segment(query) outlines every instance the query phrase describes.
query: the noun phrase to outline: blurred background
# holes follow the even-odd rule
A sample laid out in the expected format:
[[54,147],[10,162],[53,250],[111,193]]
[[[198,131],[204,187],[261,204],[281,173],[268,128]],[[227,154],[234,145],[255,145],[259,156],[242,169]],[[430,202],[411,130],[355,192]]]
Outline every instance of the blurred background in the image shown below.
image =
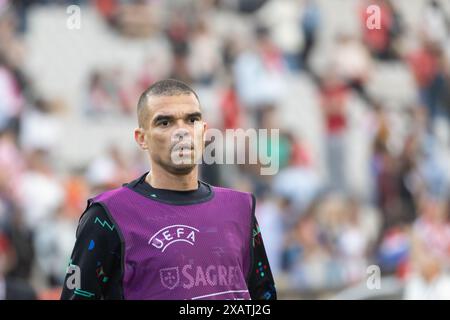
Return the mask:
[[[208,125],[217,129],[250,128],[280,129],[280,146],[269,151],[280,160],[280,171],[274,176],[260,176],[259,165],[210,165],[201,167],[202,179],[212,184],[253,192],[257,198],[256,211],[280,299],[450,299],[450,125],[450,1],[434,0],[180,0],[14,1],[0,0],[0,299],[58,299],[74,241],[77,223],[89,197],[127,182],[148,170],[147,157],[136,147],[132,132],[136,125],[135,107],[140,93],[156,80],[171,77],[186,81],[198,92]],[[366,10],[373,3],[380,11],[380,29],[369,30],[366,23],[373,13]],[[66,9],[73,4],[80,6],[80,29],[67,26],[73,12]],[[14,294],[5,291],[5,284],[14,289]]]

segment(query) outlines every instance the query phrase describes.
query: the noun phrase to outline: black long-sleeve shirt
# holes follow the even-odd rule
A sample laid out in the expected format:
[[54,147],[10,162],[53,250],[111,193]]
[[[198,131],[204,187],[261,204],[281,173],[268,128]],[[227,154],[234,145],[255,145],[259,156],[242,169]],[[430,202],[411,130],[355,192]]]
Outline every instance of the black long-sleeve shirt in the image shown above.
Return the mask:
[[[71,256],[62,294],[60,299],[123,299],[123,290],[121,280],[121,263],[123,254],[120,237],[114,225],[101,205],[94,204],[85,211],[80,220],[76,235],[76,242]],[[248,289],[252,299],[265,300],[276,299],[276,292],[273,278],[256,218],[253,212],[252,242],[251,247],[252,266],[248,280]],[[209,185],[200,180],[198,189],[191,191],[177,191],[154,188],[145,181],[145,175],[130,184],[135,191],[147,194],[159,199],[174,202],[199,199],[209,196],[212,191]],[[73,272],[80,272],[80,283],[74,283]],[[92,249],[95,244],[95,250]]]

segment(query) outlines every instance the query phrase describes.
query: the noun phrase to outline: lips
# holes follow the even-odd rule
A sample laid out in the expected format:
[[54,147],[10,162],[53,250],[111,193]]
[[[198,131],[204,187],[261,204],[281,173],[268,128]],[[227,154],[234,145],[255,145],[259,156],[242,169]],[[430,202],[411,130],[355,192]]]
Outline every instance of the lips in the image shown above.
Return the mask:
[[194,150],[194,145],[190,143],[184,143],[182,144],[177,144],[172,148],[172,152],[179,151],[190,150]]

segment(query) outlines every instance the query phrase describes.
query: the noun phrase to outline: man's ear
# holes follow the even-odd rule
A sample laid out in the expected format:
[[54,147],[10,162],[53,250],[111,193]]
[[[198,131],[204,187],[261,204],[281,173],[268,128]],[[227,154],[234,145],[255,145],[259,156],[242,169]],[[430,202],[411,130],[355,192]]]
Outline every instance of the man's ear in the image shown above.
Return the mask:
[[143,128],[136,128],[134,131],[134,136],[135,140],[140,147],[140,148],[144,150],[148,150],[147,141],[146,143],[145,133]]

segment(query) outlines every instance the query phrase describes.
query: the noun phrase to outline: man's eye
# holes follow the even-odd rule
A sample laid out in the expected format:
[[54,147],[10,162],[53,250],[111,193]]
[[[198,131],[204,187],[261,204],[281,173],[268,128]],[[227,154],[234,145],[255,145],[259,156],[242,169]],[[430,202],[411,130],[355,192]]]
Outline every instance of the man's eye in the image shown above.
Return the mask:
[[199,118],[195,117],[194,118],[190,118],[190,122],[192,123],[196,123],[194,122],[199,121]]
[[161,121],[159,124],[162,126],[168,126],[169,122],[170,121],[164,120],[166,121]]

